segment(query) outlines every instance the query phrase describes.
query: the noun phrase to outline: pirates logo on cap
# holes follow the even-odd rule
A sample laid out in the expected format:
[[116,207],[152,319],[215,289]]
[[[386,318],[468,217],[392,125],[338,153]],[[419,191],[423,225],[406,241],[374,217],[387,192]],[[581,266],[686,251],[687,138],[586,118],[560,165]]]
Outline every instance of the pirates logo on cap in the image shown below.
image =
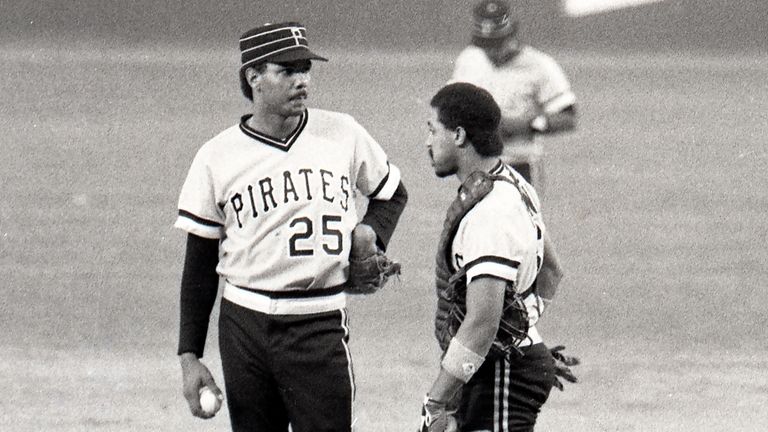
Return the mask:
[[328,61],[309,50],[305,27],[295,21],[276,24],[267,24],[248,31],[241,36],[239,42],[241,53],[242,68],[249,67],[267,62],[278,63],[302,60],[313,60]]

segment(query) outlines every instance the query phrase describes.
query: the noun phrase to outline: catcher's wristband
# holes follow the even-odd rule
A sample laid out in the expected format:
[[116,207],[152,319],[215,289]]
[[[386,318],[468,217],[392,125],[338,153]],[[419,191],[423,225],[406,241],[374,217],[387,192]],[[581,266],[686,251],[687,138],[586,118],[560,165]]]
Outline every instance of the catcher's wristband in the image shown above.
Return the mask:
[[482,364],[485,358],[466,347],[454,336],[451,341],[441,363],[442,368],[449,374],[463,382],[467,383]]

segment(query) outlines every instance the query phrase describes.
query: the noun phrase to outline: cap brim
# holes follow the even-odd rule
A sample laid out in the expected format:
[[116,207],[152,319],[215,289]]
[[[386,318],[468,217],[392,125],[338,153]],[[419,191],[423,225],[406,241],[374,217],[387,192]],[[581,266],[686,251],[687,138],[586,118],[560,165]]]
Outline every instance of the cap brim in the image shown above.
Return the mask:
[[263,61],[273,63],[285,63],[303,60],[309,60],[328,61],[328,59],[318,55],[305,48],[300,49],[291,49],[267,58]]

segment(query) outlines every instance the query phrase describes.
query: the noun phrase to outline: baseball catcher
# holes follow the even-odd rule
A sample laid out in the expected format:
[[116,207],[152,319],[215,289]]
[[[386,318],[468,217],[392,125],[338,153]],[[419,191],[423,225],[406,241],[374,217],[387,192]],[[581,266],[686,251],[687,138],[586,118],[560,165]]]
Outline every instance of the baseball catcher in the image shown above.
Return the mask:
[[466,83],[453,83],[443,87],[430,101],[431,110],[428,122],[427,148],[437,177],[457,176],[462,183],[457,196],[447,211],[436,259],[436,287],[438,303],[434,332],[443,351],[439,371],[422,404],[420,432],[508,430],[532,431],[539,412],[553,387],[563,387],[560,379],[576,381],[568,366],[578,364],[576,359],[563,355],[561,346],[550,351],[535,325],[557,288],[562,272],[540,210],[540,201],[535,189],[514,169],[500,160],[502,145],[497,131],[501,114],[493,96],[482,88]]
[[349,294],[370,294],[374,293],[383,287],[391,277],[400,274],[401,267],[400,263],[390,259],[376,246],[376,235],[372,228],[364,224],[359,224],[352,233],[352,247],[349,262],[349,275],[345,291]]

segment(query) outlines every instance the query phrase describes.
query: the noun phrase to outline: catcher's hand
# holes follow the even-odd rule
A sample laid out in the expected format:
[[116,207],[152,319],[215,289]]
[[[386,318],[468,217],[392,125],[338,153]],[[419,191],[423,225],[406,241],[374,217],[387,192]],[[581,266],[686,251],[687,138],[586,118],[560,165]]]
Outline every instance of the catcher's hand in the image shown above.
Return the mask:
[[554,386],[558,388],[560,391],[564,391],[564,386],[560,378],[572,383],[578,383],[578,378],[573,373],[570,368],[570,366],[575,366],[580,364],[580,359],[574,356],[569,356],[560,352],[566,348],[560,345],[550,349],[550,351],[555,361],[555,369]]
[[417,432],[458,432],[458,427],[455,418],[447,411],[446,404],[430,399],[429,396],[425,396],[422,406],[421,423]]

